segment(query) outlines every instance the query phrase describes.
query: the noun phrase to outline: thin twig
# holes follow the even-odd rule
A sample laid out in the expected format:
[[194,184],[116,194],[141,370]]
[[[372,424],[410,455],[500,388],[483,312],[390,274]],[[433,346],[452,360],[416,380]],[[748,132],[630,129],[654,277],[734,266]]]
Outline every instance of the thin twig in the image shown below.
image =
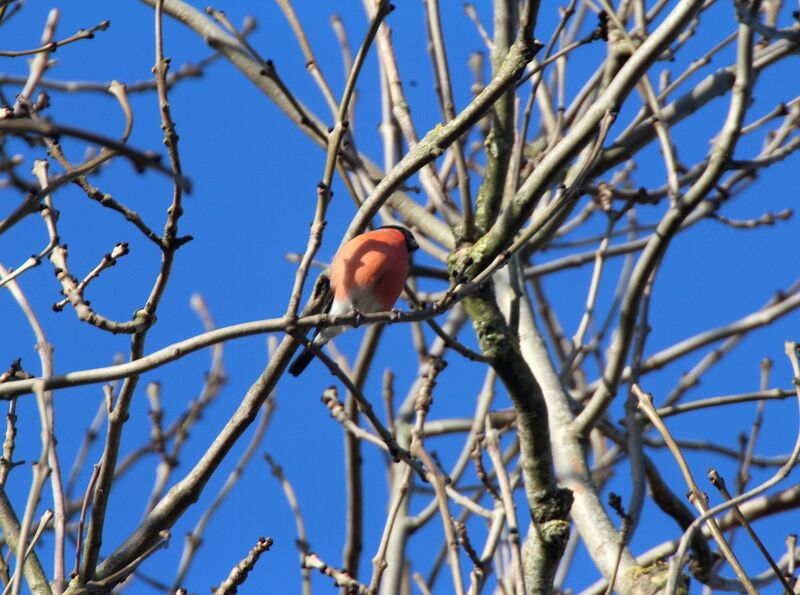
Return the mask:
[[231,595],[237,593],[237,589],[243,585],[251,571],[262,554],[270,549],[273,543],[272,538],[259,537],[258,542],[245,558],[238,563],[231,571],[228,577],[217,587],[212,588],[212,592],[216,595]]
[[[775,573],[779,581],[783,584],[785,591],[785,595],[793,595],[794,590],[762,542],[744,516],[738,506],[734,505],[730,508],[733,514],[751,538],[759,550],[765,558]],[[724,478],[714,469],[710,469],[708,475],[710,481],[720,492],[720,493],[726,500],[730,500],[732,497],[725,484]]]
[[[706,495],[699,490],[686,461],[678,446],[673,440],[662,420],[658,417],[652,403],[652,397],[643,392],[637,384],[632,384],[632,390],[639,401],[639,406],[667,443],[673,456],[679,464],[682,473],[690,489],[692,503],[704,514],[708,514],[709,510],[706,500]],[[747,593],[754,595],[758,593],[722,534],[715,520],[709,519],[708,526],[721,551],[741,582]]]

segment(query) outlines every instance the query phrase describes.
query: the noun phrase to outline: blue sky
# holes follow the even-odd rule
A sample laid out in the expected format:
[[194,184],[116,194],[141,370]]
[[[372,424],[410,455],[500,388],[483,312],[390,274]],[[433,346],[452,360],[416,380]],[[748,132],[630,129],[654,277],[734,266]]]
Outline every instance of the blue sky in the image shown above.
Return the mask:
[[[220,59],[199,78],[184,81],[169,92],[184,169],[194,183],[179,230],[196,238],[178,252],[173,277],[146,346],[146,353],[202,331],[202,325],[188,305],[191,295],[201,293],[219,326],[283,315],[294,278],[294,267],[284,254],[304,251],[325,156],[231,65]],[[676,239],[656,279],[648,355],[698,332],[730,322],[756,309],[797,278],[797,228],[794,220],[750,231],[735,231],[710,219]],[[340,566],[344,518],[341,430],[318,398],[333,380],[318,362],[301,379],[283,378],[276,391],[277,408],[262,449],[275,456],[299,495],[312,549],[331,565]],[[67,2],[31,2],[5,26],[4,50],[36,47],[49,8],[61,8],[58,39],[108,18],[112,26],[92,39],[58,49],[49,79],[131,82],[150,78],[153,59],[153,10],[141,3],[86,0],[79,5]],[[185,586],[198,593],[219,582],[262,534],[276,543],[258,564],[244,592],[260,592],[255,585],[270,584],[276,593],[300,590],[293,520],[278,485],[258,455],[212,522]],[[120,240],[131,243],[131,253],[93,283],[87,295],[95,308],[116,319],[125,319],[144,301],[159,264],[159,254],[125,221],[93,204],[75,187],[66,187],[55,195],[61,235],[69,245],[71,265],[79,278]],[[57,314],[49,306],[61,298],[49,263],[23,276],[21,283],[54,346],[56,373],[108,365],[117,353],[128,353],[128,338],[105,334],[80,323],[69,309]],[[770,328],[752,333],[691,394],[692,398],[758,389],[760,358],[774,359],[772,386],[790,387],[791,372],[783,351],[783,340],[797,337],[797,312]],[[236,25],[249,13],[260,23],[250,41],[273,62],[288,86],[319,116],[329,115],[288,26],[275,3],[244,1],[221,6]],[[434,93],[421,5],[400,1],[389,19],[406,91],[418,131],[422,133],[441,120]],[[181,477],[204,451],[204,444],[218,432],[267,361],[266,337],[251,337],[225,345],[225,368],[230,380],[191,433],[174,477]],[[143,376],[123,439],[123,453],[147,441],[150,429],[143,386],[147,381],[160,381],[167,424],[200,392],[210,355],[200,352]],[[334,9],[341,16],[355,50],[368,24],[359,2],[296,3],[321,67],[337,95],[344,81],[339,46],[327,20]],[[160,229],[172,193],[168,179],[154,172],[139,174],[120,158],[93,181]],[[795,205],[799,180],[796,156],[776,166],[724,209],[729,218],[754,218]],[[151,456],[114,486],[103,550],[109,553],[138,523],[150,491],[156,460]],[[116,103],[109,95],[53,93],[50,115],[60,122],[118,136],[125,122]],[[57,392],[57,430],[63,465],[67,470],[103,397],[98,385]],[[408,326],[388,327],[364,391],[379,408],[382,371],[390,365],[395,372],[398,400],[404,397],[417,372]],[[750,431],[755,403],[717,412],[710,410],[670,419],[669,426],[676,436],[716,439],[735,449],[739,433]],[[442,12],[458,110],[470,100],[467,56],[483,43],[458,3],[443,3]],[[481,370],[450,355],[436,390],[432,418],[469,415],[483,378]],[[141,567],[148,575],[170,581],[180,556],[183,538],[212,500],[247,443],[248,433],[206,488],[200,500],[173,529],[172,543]],[[367,581],[385,515],[386,486],[382,455],[365,445],[365,542],[361,578]],[[380,105],[375,54],[370,52],[359,87],[355,128],[359,149],[381,163]],[[0,367],[20,356],[29,372],[38,370],[31,331],[7,291],[0,294]],[[706,153],[709,139],[723,122],[726,99],[718,99],[672,132],[681,160],[692,164]],[[568,336],[577,328],[592,270],[587,266],[548,277],[544,287],[558,308]],[[768,403],[760,444],[761,454],[788,454],[799,426],[795,402]],[[799,92],[796,57],[762,76],[747,122],[768,112],[780,98],[793,99]],[[14,267],[48,242],[40,218],[30,217],[0,239],[0,263]],[[163,152],[156,96],[149,93],[130,96],[135,115],[132,146]],[[200,38],[180,24],[165,19],[165,50],[174,68],[210,55]],[[329,261],[355,209],[338,180],[319,258]],[[701,32],[688,42],[686,56],[718,42],[732,30],[733,9],[724,2],[705,15]],[[635,553],[681,533],[648,499],[644,515],[651,520],[639,528],[632,546]],[[32,399],[20,399],[17,456],[30,462],[38,456],[39,431]],[[578,50],[570,59],[567,95],[574,94],[604,56],[605,48],[597,44]],[[702,355],[695,354],[648,377],[645,389],[662,397]],[[656,186],[665,182],[658,147],[648,147],[634,177],[638,184]],[[442,537],[436,520],[412,541],[413,558],[426,568]],[[698,477],[713,464],[732,482],[736,461],[690,453]],[[21,509],[28,488],[29,466],[13,470],[7,490]],[[582,551],[567,584],[580,589],[598,576]],[[786,518],[757,526],[776,552],[782,553]],[[653,455],[678,494],[684,491],[672,458],[660,452]],[[544,3],[536,34],[546,40],[556,19],[552,5]],[[611,261],[600,304],[607,306],[622,260]],[[739,537],[746,569],[758,573],[767,566]],[[620,133],[641,102],[632,94],[610,136]],[[338,339],[339,349],[354,359],[363,330]],[[459,451],[443,440],[430,440],[448,467]],[[4,73],[26,75],[26,59],[2,59]],[[9,151],[42,157],[44,152],[11,140]],[[75,162],[83,157],[83,144],[64,140],[65,149]],[[663,209],[649,206],[638,211],[642,222],[655,222]],[[753,155],[758,145],[746,138],[735,153],[739,159]],[[626,494],[625,464],[610,489]],[[728,48],[711,65],[728,65],[734,51]],[[329,578],[314,576],[316,590],[331,589]],[[564,254],[555,250],[534,257],[537,264]],[[423,507],[431,495],[419,495],[412,502],[412,511]],[[477,10],[488,27],[492,20],[483,2]],[[622,418],[622,399],[611,410],[612,419]],[[40,554],[49,561],[50,537],[45,538]],[[501,390],[494,407],[507,407],[509,402]],[[446,572],[435,592],[449,592]],[[484,534],[478,524],[470,527],[481,544]],[[17,88],[4,84],[3,92],[12,99]],[[88,460],[99,458],[101,445],[96,443]],[[429,281],[423,288],[443,289],[441,282]],[[469,327],[460,338],[474,346]],[[86,469],[77,485],[85,486],[90,473]],[[689,80],[700,81],[710,71],[704,70]],[[130,592],[149,592],[139,582]],[[602,229],[588,226],[584,236]]]

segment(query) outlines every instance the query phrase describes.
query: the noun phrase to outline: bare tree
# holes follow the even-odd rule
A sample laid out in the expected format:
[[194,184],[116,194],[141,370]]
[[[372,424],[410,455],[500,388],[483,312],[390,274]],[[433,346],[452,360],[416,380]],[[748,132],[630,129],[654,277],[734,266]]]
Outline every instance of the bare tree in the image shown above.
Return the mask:
[[[66,37],[58,36],[59,10],[50,11],[39,46],[0,52],[3,60],[30,56],[28,76],[1,76],[0,171],[5,192],[0,233],[34,255],[17,263],[1,255],[0,279],[35,335],[39,363],[21,362],[26,338],[4,335],[5,346],[19,354],[0,377],[0,396],[9,406],[0,470],[0,523],[7,556],[0,556],[0,577],[8,593],[80,593],[121,591],[133,583],[169,593],[183,592],[200,547],[220,553],[216,593],[234,593],[281,536],[262,537],[231,571],[227,540],[203,538],[250,463],[267,449],[277,383],[311,329],[333,325],[368,326],[354,360],[333,347],[316,355],[337,383],[319,392],[343,434],[345,509],[337,514],[346,528],[340,561],[316,550],[302,510],[323,495],[296,491],[283,462],[265,453],[266,461],[295,517],[300,586],[270,586],[270,592],[310,592],[314,581],[332,584],[349,593],[455,592],[550,593],[582,588],[588,593],[686,593],[690,579],[709,591],[797,593],[797,537],[759,535],[756,519],[796,517],[800,488],[785,481],[800,457],[797,419],[784,423],[780,456],[767,456],[761,429],[767,410],[800,399],[798,344],[787,340],[783,365],[753,362],[759,390],[692,398],[694,388],[752,332],[779,322],[800,305],[797,281],[733,322],[701,331],[681,323],[682,311],[654,321],[650,303],[659,296],[658,273],[670,264],[675,243],[709,223],[733,231],[725,241],[771,226],[777,232],[793,213],[787,207],[738,220],[728,210],[738,196],[752,203],[757,182],[795,157],[800,144],[799,19],[781,0],[566,1],[561,4],[496,0],[489,12],[463,6],[482,42],[465,67],[450,60],[454,47],[438,0],[423,0],[421,7],[441,122],[426,132],[414,117],[392,38],[393,6],[384,0],[366,0],[362,41],[352,44],[339,17],[330,19],[344,62],[344,84],[337,91],[314,54],[315,42],[289,0],[277,1],[328,114],[314,113],[252,36],[258,15],[237,26],[219,9],[198,10],[182,0],[143,0],[154,16],[152,80],[105,83],[51,79],[54,51],[112,33],[106,20]],[[208,65],[226,61],[325,154],[324,169],[298,173],[319,183],[305,252],[288,256],[298,266],[285,308],[268,318],[218,328],[200,295],[191,300],[206,332],[185,331],[160,350],[149,346],[183,247],[192,240],[181,225],[192,184],[169,99],[178,84],[214,85]],[[328,288],[319,248],[351,239],[379,222],[412,228],[424,252],[408,278],[401,311],[328,315],[323,310]],[[92,368],[55,372],[52,343],[41,326],[42,307],[61,291],[53,307],[67,325],[69,309],[95,335],[127,336],[127,353],[117,361],[99,347]],[[226,394],[238,403],[222,429],[201,432],[198,423],[226,384],[223,345],[244,336],[273,336],[267,364],[243,394]],[[144,297],[131,317],[118,320],[114,304],[92,304],[86,294],[103,273],[142,247],[158,251],[161,265],[136,279]],[[109,250],[93,232],[80,239],[101,255],[94,266],[75,265],[59,227],[59,212],[92,202],[131,233]],[[139,383],[146,371],[168,380],[178,360],[206,348],[212,355],[201,393],[167,418],[158,381]],[[106,173],[120,161],[171,186],[171,201],[159,217],[141,212],[134,187],[122,198],[102,189]],[[116,544],[103,539],[120,521],[107,511],[127,473],[141,461],[155,462],[155,482],[139,487],[145,517]],[[57,439],[73,434],[56,415],[64,395],[89,384],[101,401],[72,463]],[[61,116],[62,97],[99,93],[111,95],[126,119],[121,137],[111,121],[81,128]],[[756,404],[752,421],[719,428],[722,438],[678,439],[671,422],[710,409],[725,417],[740,403]],[[417,371],[410,383],[384,371],[381,395],[369,394],[367,380],[386,323],[410,327],[410,343],[391,338],[395,364]],[[159,111],[165,157],[132,143],[133,95],[149,97]],[[204,507],[170,576],[139,569],[171,542],[170,533],[199,499]],[[362,152],[370,126],[356,126],[358,89],[370,86],[380,94],[382,158]],[[176,69],[169,64],[166,24],[184,26],[208,46],[209,57]],[[333,196],[333,185],[346,189],[357,208],[341,239],[325,233],[327,220],[347,199]],[[591,272],[570,287],[580,311],[550,295],[550,280],[579,267]],[[794,74],[769,95],[780,97],[774,105],[753,104],[764,78],[794,59]],[[41,432],[32,477],[19,468],[18,431]],[[134,439],[127,430],[137,397],[149,402],[149,437]],[[389,478],[380,521],[365,518],[365,494]],[[685,337],[656,352],[647,338],[662,327],[676,327]],[[13,35],[22,1],[0,1],[0,25]],[[641,551],[634,542],[662,514],[673,527],[650,535],[651,550]],[[215,495],[206,488],[238,445],[239,458]],[[703,131],[713,101],[720,124],[711,134],[675,135],[687,123]],[[382,452],[386,474],[366,472],[362,459],[367,449]],[[721,457],[733,461],[735,478],[710,469],[708,482],[697,475]],[[484,379],[481,387],[438,382],[462,373]],[[601,579],[573,567],[582,546]],[[463,73],[472,73],[471,99],[457,106]],[[82,202],[61,202],[58,195],[78,187]],[[442,400],[457,404],[457,414],[436,414]],[[42,540],[51,540],[52,562],[43,560]],[[26,278],[42,279],[33,294],[23,289]],[[377,56],[379,72],[364,67],[370,55]],[[687,372],[676,371],[689,356],[697,361]],[[249,592],[268,592],[251,576]],[[44,229],[44,244],[29,232]],[[96,440],[103,450],[93,465]]]

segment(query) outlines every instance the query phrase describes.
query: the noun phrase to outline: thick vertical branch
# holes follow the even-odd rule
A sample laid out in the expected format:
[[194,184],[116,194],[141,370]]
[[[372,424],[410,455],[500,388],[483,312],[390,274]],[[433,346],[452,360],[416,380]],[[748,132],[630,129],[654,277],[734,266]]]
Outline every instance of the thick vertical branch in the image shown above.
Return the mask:
[[[514,142],[514,103],[515,89],[511,88],[496,101],[489,112],[491,127],[485,140],[486,158],[486,168],[476,199],[476,228],[481,235],[485,234],[495,221],[500,210],[508,167]],[[491,53],[492,75],[496,76],[510,48],[514,33],[516,1],[512,0],[497,0],[494,4],[494,42]]]
[[482,353],[490,358],[490,364],[506,388],[517,412],[517,431],[520,443],[520,466],[523,472],[526,497],[529,506],[533,528],[528,537],[525,550],[525,581],[528,593],[547,593],[551,591],[556,569],[568,539],[569,527],[567,517],[572,501],[570,491],[556,487],[550,441],[547,407],[540,386],[522,356],[517,338],[509,328],[495,300],[492,283],[487,283],[475,295],[465,298],[464,306],[472,321]]

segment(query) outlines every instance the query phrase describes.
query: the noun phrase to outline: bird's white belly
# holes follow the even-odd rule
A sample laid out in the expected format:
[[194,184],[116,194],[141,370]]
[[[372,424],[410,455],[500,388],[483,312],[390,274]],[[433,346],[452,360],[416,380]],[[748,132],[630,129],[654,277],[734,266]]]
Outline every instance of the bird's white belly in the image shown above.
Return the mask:
[[[371,291],[365,290],[357,290],[350,293],[351,300],[335,299],[331,305],[329,312],[330,315],[341,315],[350,313],[354,310],[365,313],[370,313],[382,311],[383,307],[379,300],[375,299]],[[338,325],[325,328],[319,334],[314,342],[317,344],[323,344],[342,333],[347,327]]]

